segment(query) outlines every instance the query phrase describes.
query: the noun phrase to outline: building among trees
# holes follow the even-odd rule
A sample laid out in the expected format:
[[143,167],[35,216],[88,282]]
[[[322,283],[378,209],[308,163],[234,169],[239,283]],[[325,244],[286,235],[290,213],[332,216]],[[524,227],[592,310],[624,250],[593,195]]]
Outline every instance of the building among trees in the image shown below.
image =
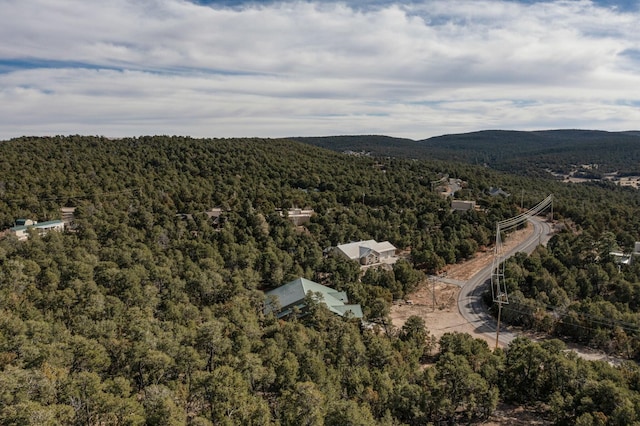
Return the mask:
[[337,252],[351,260],[357,260],[362,266],[380,263],[393,263],[397,259],[395,255],[397,248],[387,241],[381,242],[377,242],[374,240],[368,240],[366,241],[362,241],[339,245],[336,248]]
[[56,220],[41,222],[39,223],[30,219],[18,219],[15,226],[9,229],[20,240],[24,240],[28,239],[29,235],[28,231],[31,229],[37,230],[41,235],[44,235],[50,231],[55,231],[62,232],[64,229],[64,222],[61,220]]
[[456,200],[452,199],[451,202],[451,208],[455,211],[467,211],[472,210],[476,208],[476,202],[471,200]]
[[362,310],[360,304],[348,304],[348,300],[346,292],[337,291],[333,289],[303,278],[299,278],[273,290],[266,292],[267,300],[265,304],[265,313],[277,311],[277,318],[283,318],[291,315],[297,311],[299,315],[303,315],[308,307],[308,301],[307,296],[311,294],[311,297],[316,298],[317,302],[325,304],[331,312],[341,316],[350,315],[357,318],[363,318]]
[[[286,211],[286,216],[295,226],[299,226],[308,223],[313,215],[315,214],[314,210],[309,208],[305,209],[297,208],[293,208]],[[281,216],[285,216],[285,212],[281,210],[278,210]]]

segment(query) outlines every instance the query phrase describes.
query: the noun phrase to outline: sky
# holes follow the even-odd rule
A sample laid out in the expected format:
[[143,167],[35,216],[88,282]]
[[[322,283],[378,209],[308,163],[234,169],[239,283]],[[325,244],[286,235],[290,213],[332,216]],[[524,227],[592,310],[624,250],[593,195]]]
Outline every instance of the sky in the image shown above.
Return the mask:
[[0,0],[0,140],[27,135],[101,135],[109,137],[152,135],[180,135],[196,137],[271,137],[376,134],[419,139],[440,135],[490,129],[533,130],[572,128],[615,131],[640,130],[640,0],[599,1],[473,0],[248,1],[236,0]]

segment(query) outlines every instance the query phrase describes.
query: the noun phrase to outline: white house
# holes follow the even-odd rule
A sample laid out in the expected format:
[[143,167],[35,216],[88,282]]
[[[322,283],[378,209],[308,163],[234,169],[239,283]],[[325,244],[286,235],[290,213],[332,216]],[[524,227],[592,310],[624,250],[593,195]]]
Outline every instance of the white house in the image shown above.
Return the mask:
[[381,242],[377,242],[374,240],[369,240],[365,241],[355,242],[339,245],[335,248],[339,253],[351,260],[356,260],[362,265],[370,265],[380,263],[393,263],[396,259],[396,247],[387,241]]
[[640,256],[640,242],[635,241],[634,248],[631,253],[625,253],[618,251],[612,251],[608,254],[613,257],[614,262],[619,264],[628,265],[634,262],[634,258]]
[[57,220],[42,222],[39,223],[29,219],[18,219],[15,226],[9,229],[20,240],[26,240],[29,236],[28,230],[33,229],[37,230],[40,235],[44,235],[51,231],[55,231],[60,232],[64,231],[64,222],[61,220]]
[[617,251],[611,251],[609,254],[613,259],[615,263],[626,265],[628,265],[632,262],[632,258],[634,258],[630,254]]

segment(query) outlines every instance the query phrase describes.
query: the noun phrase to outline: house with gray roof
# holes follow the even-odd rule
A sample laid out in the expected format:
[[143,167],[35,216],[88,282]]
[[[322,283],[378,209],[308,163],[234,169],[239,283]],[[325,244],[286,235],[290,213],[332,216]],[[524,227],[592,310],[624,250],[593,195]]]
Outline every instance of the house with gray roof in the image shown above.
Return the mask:
[[472,210],[476,208],[476,202],[471,200],[458,200],[452,199],[451,202],[451,206],[452,210],[457,211],[467,211]]
[[397,259],[395,255],[397,248],[387,241],[381,242],[377,242],[374,240],[365,240],[367,241],[362,241],[339,245],[336,248],[337,252],[351,260],[357,260],[361,265],[366,266],[381,263],[392,263]]
[[348,304],[347,294],[303,278],[299,278],[272,290],[266,292],[267,299],[264,310],[265,314],[272,312],[277,312],[277,318],[283,318],[293,314],[296,310],[303,315],[306,309],[306,303],[305,298],[310,292],[318,296],[318,301],[326,305],[329,310],[334,313],[341,316],[351,315],[356,318],[363,318],[362,310],[360,304]]
[[489,190],[489,195],[493,197],[500,196],[508,197],[511,195],[500,188],[492,187]]

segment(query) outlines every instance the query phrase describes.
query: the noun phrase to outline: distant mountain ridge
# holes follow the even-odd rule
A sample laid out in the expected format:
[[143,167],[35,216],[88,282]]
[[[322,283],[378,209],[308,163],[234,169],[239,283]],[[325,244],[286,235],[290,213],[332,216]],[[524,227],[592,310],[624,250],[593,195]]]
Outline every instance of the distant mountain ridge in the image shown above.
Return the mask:
[[543,169],[566,170],[570,165],[583,164],[597,164],[603,172],[618,171],[625,173],[640,172],[640,131],[611,132],[592,130],[567,129],[561,130],[527,131],[497,130],[487,130],[468,133],[443,135],[416,141],[407,139],[376,135],[290,138],[297,141],[337,151],[364,151],[376,156],[384,156],[464,162],[485,165],[500,170],[530,175],[540,175]]

